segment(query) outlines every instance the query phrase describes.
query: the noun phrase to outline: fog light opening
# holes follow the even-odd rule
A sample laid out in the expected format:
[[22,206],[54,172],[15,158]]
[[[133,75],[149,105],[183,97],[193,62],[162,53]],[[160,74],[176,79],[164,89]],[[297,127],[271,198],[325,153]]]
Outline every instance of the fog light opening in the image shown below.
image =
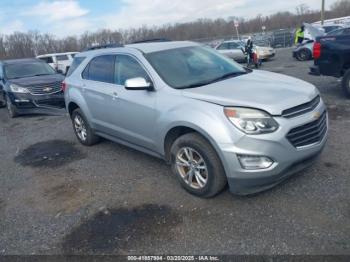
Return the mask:
[[274,163],[274,161],[268,157],[264,156],[260,156],[242,155],[238,155],[238,159],[243,169],[250,170],[256,170],[267,169],[271,167]]

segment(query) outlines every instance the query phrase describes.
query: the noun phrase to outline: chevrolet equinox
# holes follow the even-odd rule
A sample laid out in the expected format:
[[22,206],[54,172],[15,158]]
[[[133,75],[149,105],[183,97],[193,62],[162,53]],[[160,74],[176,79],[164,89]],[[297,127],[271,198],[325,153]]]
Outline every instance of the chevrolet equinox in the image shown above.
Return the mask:
[[121,47],[100,49],[84,52],[77,55],[62,87],[65,92],[65,98],[67,109],[71,117],[75,133],[79,141],[84,145],[90,146],[98,142],[100,136],[166,160],[171,166],[174,173],[183,187],[192,194],[203,197],[212,197],[221,191],[228,182],[231,193],[245,195],[259,192],[270,188],[312,164],[324,147],[327,138],[328,118],[325,105],[316,87],[298,79],[279,74],[263,71],[253,71],[243,67],[215,51],[191,42],[167,42],[149,42],[126,45]]

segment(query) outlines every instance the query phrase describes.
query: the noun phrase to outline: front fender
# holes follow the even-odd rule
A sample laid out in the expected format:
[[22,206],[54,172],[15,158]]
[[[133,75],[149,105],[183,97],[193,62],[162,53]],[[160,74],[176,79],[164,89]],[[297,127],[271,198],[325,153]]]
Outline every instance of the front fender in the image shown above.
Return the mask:
[[159,145],[158,152],[165,156],[164,148],[166,136],[171,129],[178,127],[185,127],[190,128],[201,134],[203,136],[209,141],[219,154],[220,154],[219,144],[224,144],[233,143],[233,136],[242,136],[238,132],[236,133],[233,126],[225,116],[223,110],[223,106],[193,99],[190,104],[186,103],[179,105],[164,112],[159,119],[157,126],[163,127],[157,131],[158,142],[157,145]]

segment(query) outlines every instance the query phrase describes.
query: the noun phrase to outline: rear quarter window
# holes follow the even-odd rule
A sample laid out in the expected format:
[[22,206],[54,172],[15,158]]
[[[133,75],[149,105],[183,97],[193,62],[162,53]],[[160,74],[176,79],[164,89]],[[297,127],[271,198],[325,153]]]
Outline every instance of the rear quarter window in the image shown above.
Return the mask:
[[68,77],[69,76],[74,72],[85,59],[85,57],[75,57],[68,71],[66,76]]

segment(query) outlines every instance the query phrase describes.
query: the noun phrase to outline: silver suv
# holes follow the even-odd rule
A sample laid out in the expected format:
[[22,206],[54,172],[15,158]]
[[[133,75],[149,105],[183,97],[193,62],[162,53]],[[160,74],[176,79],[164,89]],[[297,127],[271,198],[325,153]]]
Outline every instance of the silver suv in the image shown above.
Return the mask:
[[98,142],[100,136],[166,160],[171,166],[174,173],[183,187],[192,194],[203,197],[211,197],[220,192],[228,182],[231,192],[242,195],[252,194],[272,187],[297,172],[310,165],[321,152],[326,142],[328,123],[326,107],[315,86],[294,78],[269,72],[246,69],[215,51],[191,42],[160,42],[156,43],[139,43],[116,48],[103,49],[85,52],[77,55],[63,86],[67,108],[77,137],[82,144],[89,146]]

